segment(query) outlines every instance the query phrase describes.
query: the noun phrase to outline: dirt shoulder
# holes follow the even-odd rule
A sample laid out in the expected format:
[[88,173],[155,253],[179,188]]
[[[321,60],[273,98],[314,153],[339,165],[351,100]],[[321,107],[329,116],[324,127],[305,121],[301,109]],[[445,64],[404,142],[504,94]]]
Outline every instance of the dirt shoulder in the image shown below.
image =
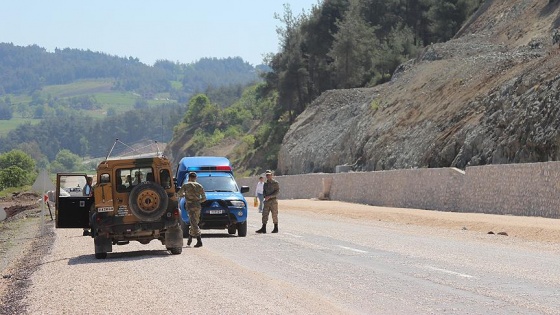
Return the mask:
[[48,252],[54,236],[53,231],[54,224],[51,220],[47,210],[45,210],[43,220],[41,216],[42,211],[35,201],[30,200],[24,201],[1,202],[0,207],[11,209],[13,215],[0,223],[0,314],[21,314],[25,308],[20,302],[25,296],[25,292],[30,284],[30,277],[40,264],[42,257]]
[[351,219],[370,221],[380,221],[447,229],[475,231],[486,234],[490,232],[497,234],[505,232],[509,236],[531,241],[554,243],[560,243],[560,220],[538,217],[526,217],[503,215],[433,211],[426,210],[380,207],[334,201],[323,201],[315,199],[303,199],[299,200],[279,200],[280,211],[292,211],[309,212],[326,215],[341,216]]

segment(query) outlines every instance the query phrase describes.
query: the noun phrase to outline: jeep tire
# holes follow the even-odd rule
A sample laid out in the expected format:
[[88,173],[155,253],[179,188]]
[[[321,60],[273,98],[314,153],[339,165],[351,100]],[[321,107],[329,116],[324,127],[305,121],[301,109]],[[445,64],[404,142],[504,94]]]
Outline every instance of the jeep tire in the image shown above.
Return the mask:
[[167,249],[172,253],[170,254],[177,255],[182,253],[182,247],[177,247],[175,248],[171,248]]
[[169,199],[164,189],[159,184],[151,182],[144,182],[133,188],[129,196],[129,206],[133,214],[139,219],[145,221],[155,221],[160,219],[164,214],[168,206]]

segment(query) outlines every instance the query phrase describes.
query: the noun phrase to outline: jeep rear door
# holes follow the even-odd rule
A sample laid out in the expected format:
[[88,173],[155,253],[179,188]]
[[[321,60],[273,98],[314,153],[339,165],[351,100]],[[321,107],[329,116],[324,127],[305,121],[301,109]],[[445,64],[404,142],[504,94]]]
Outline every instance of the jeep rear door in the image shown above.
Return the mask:
[[[57,173],[56,192],[56,228],[89,228],[89,211],[94,202],[94,197],[83,196],[81,192],[86,183],[87,174],[82,173]],[[80,193],[75,192],[80,191]]]

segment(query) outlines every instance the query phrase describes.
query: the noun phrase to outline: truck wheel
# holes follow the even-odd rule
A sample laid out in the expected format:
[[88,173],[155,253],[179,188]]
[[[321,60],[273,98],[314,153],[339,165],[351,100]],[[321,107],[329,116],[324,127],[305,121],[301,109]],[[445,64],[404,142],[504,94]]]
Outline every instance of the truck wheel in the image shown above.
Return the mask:
[[228,234],[232,234],[232,235],[236,233],[237,229],[236,225],[230,225],[228,228]]
[[177,255],[182,253],[182,248],[180,247],[176,248],[171,248],[167,249],[172,253],[170,254]]
[[95,258],[98,259],[106,259],[107,255],[107,253],[105,252],[101,253],[95,253]]
[[237,228],[239,238],[240,237],[245,237],[247,234],[247,221],[241,223],[237,223]]
[[132,212],[138,219],[145,221],[155,221],[161,218],[161,217],[165,212],[168,206],[169,199],[164,189],[158,184],[151,182],[144,182],[132,189],[129,198],[129,205]]

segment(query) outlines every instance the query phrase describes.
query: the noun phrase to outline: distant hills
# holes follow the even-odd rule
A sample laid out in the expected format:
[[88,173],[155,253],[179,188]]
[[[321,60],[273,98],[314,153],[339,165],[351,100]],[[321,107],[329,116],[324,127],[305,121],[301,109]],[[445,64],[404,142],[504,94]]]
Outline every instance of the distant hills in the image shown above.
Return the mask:
[[262,66],[254,67],[239,57],[221,59],[213,58],[204,58],[192,64],[183,64],[160,59],[152,66],[141,63],[137,58],[124,58],[93,51],[66,48],[48,52],[44,48],[34,45],[24,47],[0,42],[0,153],[16,148],[22,148],[39,160],[52,161],[61,149],[68,149],[73,153],[83,157],[103,155],[116,137],[128,143],[153,140],[164,142],[171,140],[174,126],[182,119],[186,111],[186,104],[192,95],[199,93],[210,94],[222,108],[228,107],[239,98],[244,87],[260,80],[259,72],[267,68]]

